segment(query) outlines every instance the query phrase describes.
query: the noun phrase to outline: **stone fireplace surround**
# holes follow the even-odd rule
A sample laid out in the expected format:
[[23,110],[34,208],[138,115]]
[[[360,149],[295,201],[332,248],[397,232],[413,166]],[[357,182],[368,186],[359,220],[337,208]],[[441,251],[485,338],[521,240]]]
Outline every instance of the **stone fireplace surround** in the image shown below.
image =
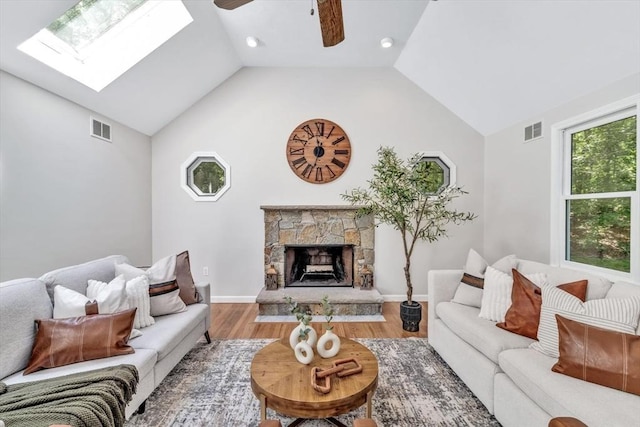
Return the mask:
[[[327,294],[337,314],[347,315],[374,314],[381,314],[383,298],[376,289],[360,290],[361,281],[360,272],[365,265],[374,273],[375,251],[375,225],[373,216],[356,216],[357,206],[343,205],[291,205],[289,206],[260,206],[264,213],[265,235],[264,258],[264,272],[272,264],[277,272],[278,289],[267,291],[264,287],[255,301],[259,304],[259,315],[282,315],[289,314],[288,307],[284,302],[284,296],[289,295],[301,304],[308,306],[316,314],[320,314],[322,296]],[[344,245],[353,247],[353,287],[311,287],[297,288],[285,287],[285,254],[287,246],[314,246],[316,245]]]

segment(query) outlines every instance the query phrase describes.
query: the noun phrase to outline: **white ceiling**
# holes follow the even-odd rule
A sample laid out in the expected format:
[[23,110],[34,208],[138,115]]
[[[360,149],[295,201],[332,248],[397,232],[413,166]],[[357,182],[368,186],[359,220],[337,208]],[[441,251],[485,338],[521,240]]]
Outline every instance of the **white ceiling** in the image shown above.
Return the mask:
[[[333,48],[322,48],[317,11],[310,16],[311,0],[256,0],[233,11],[220,10],[209,0],[183,0],[195,21],[102,91],[97,93],[33,60],[16,49],[17,45],[47,25],[74,4],[77,0],[0,0],[0,68],[81,105],[107,118],[118,121],[148,135],[155,133],[243,66],[288,67],[394,67],[481,133],[487,135],[640,71],[640,0],[357,0],[342,0],[346,40]],[[381,49],[379,43],[382,37],[392,37],[396,42],[392,49]],[[246,47],[245,38],[250,35],[260,38],[260,45],[254,49]]]

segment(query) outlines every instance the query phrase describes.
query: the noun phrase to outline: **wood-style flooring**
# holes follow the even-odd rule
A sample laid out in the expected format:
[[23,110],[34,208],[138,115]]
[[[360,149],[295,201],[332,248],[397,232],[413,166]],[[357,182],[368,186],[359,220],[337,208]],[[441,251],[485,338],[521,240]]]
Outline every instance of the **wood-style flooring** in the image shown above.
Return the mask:
[[[258,314],[258,305],[254,303],[215,303],[211,305],[212,323],[209,331],[212,339],[243,339],[266,338],[279,338],[288,336],[295,323],[282,323],[270,322],[256,323],[255,319]],[[338,335],[350,338],[384,338],[427,337],[427,302],[422,302],[423,310],[422,319],[418,332],[407,332],[402,329],[402,323],[399,317],[399,302],[384,302],[382,312],[386,322],[332,322],[334,332]],[[324,322],[314,322],[310,325],[320,334],[324,332]]]

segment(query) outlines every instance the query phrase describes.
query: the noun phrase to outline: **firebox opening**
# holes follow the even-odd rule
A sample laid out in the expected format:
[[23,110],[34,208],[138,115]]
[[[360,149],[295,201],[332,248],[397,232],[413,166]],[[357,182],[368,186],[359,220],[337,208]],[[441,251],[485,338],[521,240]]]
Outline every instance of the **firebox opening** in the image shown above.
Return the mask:
[[343,286],[353,287],[353,245],[325,245],[303,246],[294,245],[285,247],[285,286],[300,287]]

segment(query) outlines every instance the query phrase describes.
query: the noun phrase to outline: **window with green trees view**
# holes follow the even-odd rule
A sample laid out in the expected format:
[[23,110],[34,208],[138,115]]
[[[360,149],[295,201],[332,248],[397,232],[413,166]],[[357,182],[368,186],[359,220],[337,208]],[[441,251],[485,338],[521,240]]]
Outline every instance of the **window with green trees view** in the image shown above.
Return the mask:
[[637,229],[640,215],[638,208],[638,134],[637,111],[635,107],[601,116],[564,130],[564,170],[563,213],[565,227],[564,260],[631,274],[638,269],[639,254],[634,252],[638,246],[639,233]]

